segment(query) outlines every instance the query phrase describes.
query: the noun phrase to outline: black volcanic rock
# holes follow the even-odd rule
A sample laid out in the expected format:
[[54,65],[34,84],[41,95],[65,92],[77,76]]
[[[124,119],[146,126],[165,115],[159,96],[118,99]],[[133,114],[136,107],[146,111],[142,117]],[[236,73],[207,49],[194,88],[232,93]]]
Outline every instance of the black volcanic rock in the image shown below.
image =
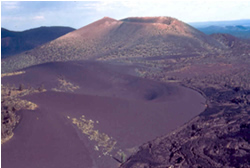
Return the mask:
[[240,106],[231,105],[233,106],[216,106],[208,107],[203,113],[170,134],[146,143],[141,146],[138,152],[128,158],[126,162],[121,165],[121,168],[143,168],[147,167],[154,168],[169,167],[197,168],[214,167],[219,168],[226,167],[239,168],[237,167],[248,168],[250,164],[249,157],[250,159],[250,134],[249,130],[250,126],[250,121],[249,112],[247,109],[247,105],[239,107]]
[[5,58],[11,55],[18,54],[25,51],[30,50],[40,45],[42,45],[57,38],[70,32],[74,30],[73,28],[67,27],[38,27],[40,28],[36,28],[20,32],[11,31],[4,28],[1,28],[1,54],[2,52],[1,58]]

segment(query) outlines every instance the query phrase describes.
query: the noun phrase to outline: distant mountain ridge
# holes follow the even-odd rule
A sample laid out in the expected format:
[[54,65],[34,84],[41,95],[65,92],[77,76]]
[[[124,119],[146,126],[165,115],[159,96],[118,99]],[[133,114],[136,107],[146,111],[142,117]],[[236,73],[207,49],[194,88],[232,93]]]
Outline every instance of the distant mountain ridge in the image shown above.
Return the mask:
[[199,54],[203,52],[216,52],[226,48],[221,43],[179,20],[169,17],[132,17],[120,20],[116,20],[108,17],[105,17],[86,26],[60,37],[59,38],[34,49],[21,54],[10,59],[5,59],[2,63],[2,71],[11,71],[38,64],[48,62],[61,61],[84,60],[88,59],[95,60],[109,60],[137,58],[143,59],[150,57],[161,56],[180,55],[188,53],[193,54]]
[[248,39],[250,38],[250,26],[247,26],[238,25],[234,26],[211,26],[202,28],[198,28],[198,30],[199,30],[205,33],[206,34],[210,34],[208,35],[218,33],[229,34],[239,38]]
[[76,30],[75,29],[68,27],[63,27],[55,26],[53,27],[41,27],[23,31],[19,32],[15,31],[11,31],[4,28],[1,28],[1,58],[4,58],[9,56],[12,55],[18,54],[25,51],[29,50],[53,40],[74,30]]
[[243,19],[241,20],[222,21],[209,21],[205,22],[207,21],[203,22],[193,22],[187,23],[196,28],[202,28],[212,26],[218,26],[222,27],[229,26],[235,26],[239,25],[246,26],[250,26],[250,19]]
[[188,23],[192,26],[204,33],[209,35],[212,34],[222,33],[225,34],[229,34],[239,38],[246,39],[250,39],[250,19],[245,19],[243,20],[224,21],[217,21],[199,22],[194,22]]

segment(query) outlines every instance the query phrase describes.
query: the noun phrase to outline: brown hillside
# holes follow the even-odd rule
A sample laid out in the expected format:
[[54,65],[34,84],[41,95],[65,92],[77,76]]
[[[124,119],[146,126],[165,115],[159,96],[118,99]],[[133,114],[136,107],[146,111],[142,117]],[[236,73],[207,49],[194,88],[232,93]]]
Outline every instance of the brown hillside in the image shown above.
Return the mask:
[[215,52],[225,47],[217,41],[186,24],[176,19],[168,17],[143,17],[129,18],[118,21],[111,18],[106,17],[95,22],[59,38],[33,50],[29,51],[8,59],[2,60],[2,71],[5,72],[14,70],[46,62],[76,60],[90,59],[105,60],[112,60],[124,58],[138,58],[159,56],[180,55],[187,53],[192,54],[197,54]]

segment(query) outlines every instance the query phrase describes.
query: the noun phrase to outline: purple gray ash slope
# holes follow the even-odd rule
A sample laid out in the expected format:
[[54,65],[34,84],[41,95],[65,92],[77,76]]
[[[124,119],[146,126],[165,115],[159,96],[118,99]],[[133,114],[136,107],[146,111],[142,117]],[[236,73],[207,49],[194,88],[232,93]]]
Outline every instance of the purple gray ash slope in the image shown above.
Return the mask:
[[[39,108],[33,112],[24,111],[20,112],[23,119],[14,131],[14,137],[8,142],[2,146],[2,165],[5,167],[15,167],[19,165],[23,165],[23,167],[30,167],[36,163],[36,167],[52,166],[59,167],[66,167],[70,166],[77,167],[101,167],[99,168],[118,167],[117,162],[109,155],[116,156],[120,149],[128,155],[146,140],[149,140],[169,132],[187,121],[205,109],[204,105],[205,99],[200,95],[192,90],[171,84],[165,84],[128,75],[115,72],[124,67],[92,62],[75,62],[71,63],[54,63],[44,64],[26,69],[24,74],[3,78],[3,83],[8,83],[13,84],[20,82],[27,86],[35,87],[40,83],[44,83],[48,91],[38,94],[34,94],[24,97],[27,100],[37,104]],[[105,150],[102,145],[106,141],[96,142],[88,139],[96,130],[102,135],[103,133],[113,138],[116,143],[113,150],[106,155],[103,154]],[[93,131],[87,131],[90,125],[82,123],[86,130],[82,132],[72,124],[72,118],[80,118],[83,114],[86,120],[90,120],[95,121]],[[57,85],[57,79],[59,75],[64,75],[64,80],[80,87],[74,92],[60,89]],[[15,163],[10,161],[15,159]],[[57,92],[54,88],[58,88]]]
[[[2,60],[2,72],[22,71],[18,73],[2,74],[2,80],[3,88],[9,88],[2,100],[2,109],[6,112],[1,122],[15,128],[13,137],[2,145],[2,167],[56,167],[83,167],[104,168],[117,167],[128,168],[205,167],[249,167],[250,147],[250,119],[249,115],[250,107],[250,77],[249,42],[228,35],[220,34],[208,36],[186,24],[176,19],[168,17],[137,17],[124,19],[119,21],[106,17],[100,20],[27,52]],[[28,111],[30,101],[39,107],[32,111]],[[11,87],[13,85],[24,84],[26,89]],[[15,123],[12,114],[19,116],[18,124]],[[22,103],[27,106],[19,110]],[[43,85],[42,89],[32,89]],[[9,102],[16,102],[11,107]]]

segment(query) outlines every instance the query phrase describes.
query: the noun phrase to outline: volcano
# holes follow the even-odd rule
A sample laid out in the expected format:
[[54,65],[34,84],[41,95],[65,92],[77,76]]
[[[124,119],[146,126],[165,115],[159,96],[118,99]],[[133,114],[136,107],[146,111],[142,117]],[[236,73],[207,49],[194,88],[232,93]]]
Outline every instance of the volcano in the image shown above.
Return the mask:
[[11,58],[2,61],[2,71],[5,72],[11,71],[37,64],[56,61],[83,60],[110,60],[151,57],[160,56],[166,57],[174,55],[182,55],[188,53],[192,55],[209,52],[215,52],[226,47],[221,44],[221,43],[190,26],[176,19],[169,17],[133,17],[120,20],[119,20],[106,17],[84,27],[69,33],[61,37],[46,44]]
[[106,17],[79,29],[71,32],[43,45],[17,55],[12,56],[2,60],[1,107],[2,113],[1,127],[2,157],[2,168],[45,168],[66,168],[70,167],[77,168],[110,168],[114,167],[129,168],[149,167],[151,168],[168,167],[249,167],[249,159],[250,139],[249,135],[250,123],[249,42],[229,35],[219,34],[209,36],[178,20],[170,17],[132,17],[120,20]]

